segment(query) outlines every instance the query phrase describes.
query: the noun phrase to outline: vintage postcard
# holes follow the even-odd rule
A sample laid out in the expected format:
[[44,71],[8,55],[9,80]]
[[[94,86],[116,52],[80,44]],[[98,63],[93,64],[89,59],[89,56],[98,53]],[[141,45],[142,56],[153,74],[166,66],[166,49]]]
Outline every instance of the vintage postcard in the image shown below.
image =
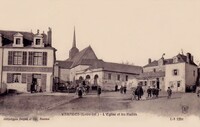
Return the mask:
[[189,126],[196,127],[200,127],[200,7],[200,1],[196,0],[80,0],[0,0],[1,4],[0,11],[0,127],[9,127],[46,126],[51,127],[60,126],[72,126],[77,127],[84,126],[91,127],[96,126],[103,127],[111,126],[115,127],[130,126],[140,126],[185,127]]

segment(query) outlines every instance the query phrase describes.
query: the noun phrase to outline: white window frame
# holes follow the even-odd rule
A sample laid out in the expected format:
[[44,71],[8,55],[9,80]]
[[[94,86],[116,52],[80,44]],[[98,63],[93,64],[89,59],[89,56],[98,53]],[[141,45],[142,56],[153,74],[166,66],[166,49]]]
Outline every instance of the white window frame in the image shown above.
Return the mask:
[[13,65],[22,65],[23,59],[23,52],[19,51],[15,51],[14,53],[13,51]]
[[[12,83],[21,83],[21,79],[22,81],[21,77],[22,79],[21,73],[13,73],[12,76]],[[18,82],[16,82],[16,78],[18,78]]]

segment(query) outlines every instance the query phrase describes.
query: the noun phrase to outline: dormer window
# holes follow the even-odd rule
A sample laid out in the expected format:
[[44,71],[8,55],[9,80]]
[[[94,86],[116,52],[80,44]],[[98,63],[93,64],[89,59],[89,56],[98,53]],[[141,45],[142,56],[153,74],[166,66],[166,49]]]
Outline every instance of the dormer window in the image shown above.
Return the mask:
[[41,43],[41,39],[36,39],[36,45],[40,45]]
[[21,43],[21,39],[20,38],[16,38],[16,45],[19,45]]
[[36,35],[35,33],[33,44],[34,47],[44,47],[43,39],[43,35],[38,33]]
[[177,63],[180,58],[178,57],[174,57],[173,59],[173,63]]
[[23,47],[23,35],[21,33],[17,33],[14,35],[14,39],[13,46],[16,47]]

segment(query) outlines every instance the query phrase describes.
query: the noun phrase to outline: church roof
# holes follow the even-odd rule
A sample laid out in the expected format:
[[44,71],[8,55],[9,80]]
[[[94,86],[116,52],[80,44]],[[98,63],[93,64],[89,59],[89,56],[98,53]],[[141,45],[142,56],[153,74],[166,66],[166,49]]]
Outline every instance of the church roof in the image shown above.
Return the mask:
[[142,67],[138,66],[129,65],[116,63],[108,62],[104,62],[103,65],[103,70],[106,71],[111,71],[123,73],[140,74],[142,71]]
[[71,69],[72,68],[80,64],[82,63],[80,62],[84,59],[90,59],[91,60],[92,59],[97,60],[98,59],[93,50],[91,47],[92,46],[89,46],[79,52],[71,59],[67,59],[67,61],[71,61],[74,63],[71,65]]
[[69,57],[67,60],[61,61],[57,61],[59,66],[61,66],[63,68],[69,69],[74,67],[78,65],[91,65],[96,61],[98,61],[98,59],[93,50],[91,47],[92,46],[89,46],[79,52],[72,58],[70,59]]
[[77,52],[76,56],[71,59],[68,59],[64,61],[57,61],[59,66],[62,68],[69,69],[74,67],[78,65],[86,65],[90,66],[89,69],[95,69],[102,68],[104,72],[105,71],[108,71],[122,73],[139,74],[142,72],[142,67],[138,66],[129,65],[116,63],[109,62],[105,62],[102,60],[97,58],[91,46],[88,46],[88,47],[82,50],[78,53]]
[[115,72],[122,73],[136,74],[140,74],[142,71],[142,67],[139,66],[129,65],[117,63],[108,62],[100,61],[95,61],[94,64],[89,68],[91,69],[95,69],[102,68],[104,72],[105,71]]

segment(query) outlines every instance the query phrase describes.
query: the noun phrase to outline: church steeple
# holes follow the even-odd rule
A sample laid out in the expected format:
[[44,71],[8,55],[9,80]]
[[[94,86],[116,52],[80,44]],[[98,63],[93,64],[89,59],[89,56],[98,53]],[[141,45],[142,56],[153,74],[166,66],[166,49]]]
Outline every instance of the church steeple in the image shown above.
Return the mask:
[[79,50],[76,46],[76,39],[75,26],[74,29],[73,40],[72,47],[69,52],[69,58],[72,59],[73,59],[73,58],[79,51]]
[[75,32],[75,28],[74,26],[74,30],[73,41],[73,46],[71,47],[76,47],[76,36]]

